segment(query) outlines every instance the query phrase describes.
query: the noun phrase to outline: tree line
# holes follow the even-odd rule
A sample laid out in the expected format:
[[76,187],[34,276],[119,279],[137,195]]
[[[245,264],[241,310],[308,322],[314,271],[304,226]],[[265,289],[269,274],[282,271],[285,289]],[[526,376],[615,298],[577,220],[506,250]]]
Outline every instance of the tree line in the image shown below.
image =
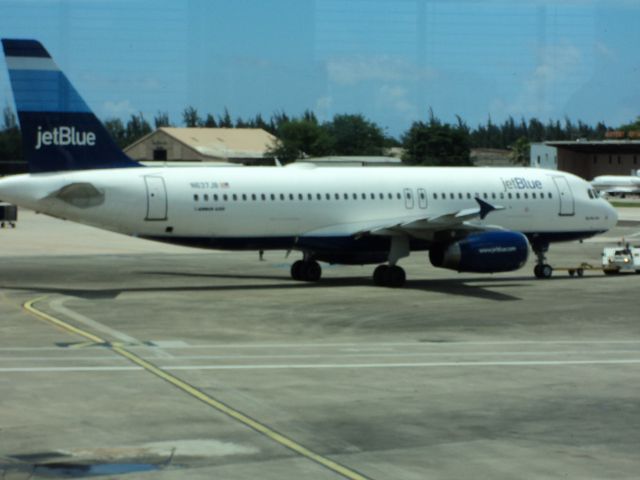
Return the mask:
[[[550,140],[575,140],[579,138],[601,141],[611,129],[602,121],[593,126],[579,120],[549,120],[545,123],[536,118],[517,120],[510,116],[501,123],[494,123],[490,117],[484,123],[472,128],[458,115],[453,123],[441,121],[431,109],[426,120],[416,121],[398,138],[387,135],[381,127],[360,114],[337,114],[330,121],[320,122],[312,111],[307,110],[298,116],[291,116],[284,112],[276,112],[266,120],[260,113],[251,118],[232,117],[227,108],[221,115],[201,115],[195,107],[189,106],[182,111],[181,125],[187,127],[233,128],[261,128],[274,135],[278,140],[268,154],[285,163],[301,158],[335,155],[348,156],[352,155],[375,156],[386,155],[390,147],[403,147],[403,162],[414,165],[470,165],[470,149],[475,148],[511,149],[514,163],[525,163],[528,158],[529,143]],[[123,148],[135,142],[152,131],[152,123],[155,128],[174,126],[167,112],[158,112],[150,122],[142,113],[133,114],[125,121],[118,118],[107,118],[103,124],[119,146]],[[19,160],[22,156],[19,126],[13,111],[9,106],[4,108],[0,128],[0,161]],[[626,130],[640,130],[640,116],[636,121],[619,127]]]

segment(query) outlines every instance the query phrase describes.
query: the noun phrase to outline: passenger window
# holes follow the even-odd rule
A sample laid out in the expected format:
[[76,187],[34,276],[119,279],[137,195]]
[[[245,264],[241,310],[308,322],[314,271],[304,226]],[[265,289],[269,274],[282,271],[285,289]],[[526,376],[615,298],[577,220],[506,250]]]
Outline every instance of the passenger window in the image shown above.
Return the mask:
[[366,193],[362,193],[361,196],[363,200],[366,200]]
[[321,200],[322,198],[321,194],[319,193],[318,192],[316,196],[317,200]]
[[516,199],[520,199],[520,193],[516,193]]
[[223,196],[223,201],[226,201],[224,202],[228,201],[228,196],[229,195],[225,194]]
[[208,202],[209,201],[209,197],[208,194],[204,194],[204,201]]
[[509,192],[508,195],[508,199],[512,199],[512,193]]
[[276,197],[275,198],[275,194],[271,193],[273,194],[270,194],[270,199],[273,201],[275,201]]
[[284,194],[280,193],[282,194],[279,194],[279,197],[282,202],[283,200],[284,202],[285,198]]
[[256,195],[257,194],[251,194],[251,197],[252,201],[256,201],[257,200]]
[[374,193],[370,193],[370,198],[373,200],[375,200],[375,195]]
[[537,197],[535,192],[532,192],[532,199],[536,199]]
[[302,201],[304,199],[303,194],[299,193],[298,196],[298,200]]
[[309,193],[307,194],[307,198],[310,202],[313,198],[313,197],[311,193]]
[[548,198],[551,199],[552,197],[552,195],[550,191],[548,194]]
[[504,199],[504,194],[502,191],[499,195],[500,199]]
[[388,193],[388,199],[391,200],[393,199],[393,197],[392,193]]
[[325,198],[326,196],[326,200],[330,200],[331,198],[329,193],[326,193]]
[[355,193],[353,193],[352,196],[353,200],[357,200],[358,198],[357,194]]
[[454,193],[450,193],[450,199],[455,199],[455,195]]
[[471,199],[471,194],[469,193],[465,194],[467,195],[467,199]]
[[384,195],[383,193],[379,193],[379,199],[382,200],[384,199]]
[[242,194],[242,200],[245,201],[247,200],[247,198],[246,194]]
[[402,197],[401,193],[397,193],[396,196],[397,199],[400,200],[402,199]]
[[436,200],[438,199],[438,195],[437,193],[433,193],[433,199],[437,199]]
[[213,194],[213,199],[216,203],[218,200],[218,196],[217,194]]
[[462,193],[458,193],[458,197],[459,199],[463,199],[463,195]]
[[294,200],[294,196],[291,192],[289,195],[289,200],[293,201]]
[[494,191],[491,195],[492,200],[493,199],[496,199],[496,195]]
[[235,201],[237,201],[237,196],[236,194],[232,194],[232,199]]
[[423,191],[420,191],[419,193],[419,197],[422,201],[423,200],[425,199],[425,195]]
[[193,197],[194,201],[197,201],[195,202],[199,201],[199,197],[198,194],[194,194]]
[[488,197],[487,193],[483,193],[483,197],[484,199],[488,199]]

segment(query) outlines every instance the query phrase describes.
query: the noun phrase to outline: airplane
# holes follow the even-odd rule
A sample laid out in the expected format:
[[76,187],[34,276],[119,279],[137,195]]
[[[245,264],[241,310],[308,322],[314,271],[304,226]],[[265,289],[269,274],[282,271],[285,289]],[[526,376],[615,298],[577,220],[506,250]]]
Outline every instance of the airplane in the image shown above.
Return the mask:
[[629,194],[636,195],[640,195],[640,176],[608,175],[595,177],[591,182],[592,187],[598,191],[607,195],[624,197]]
[[537,278],[550,278],[553,270],[544,258],[550,243],[583,239],[606,231],[616,225],[617,212],[606,200],[599,198],[589,183],[571,174],[555,171],[524,168],[421,167],[335,168],[298,164],[281,167],[145,167],[124,154],[42,45],[36,40],[2,39],[22,133],[23,147],[30,173],[0,179],[0,199],[45,214],[144,239],[210,249],[263,251],[273,249],[302,252],[302,259],[292,263],[290,275],[294,280],[316,282],[323,274],[319,262],[354,265],[378,264],[373,273],[374,285],[398,288],[406,283],[406,273],[397,263],[414,251],[427,251],[431,265],[460,272],[483,273],[516,271],[526,263],[531,248],[537,257],[534,273]]

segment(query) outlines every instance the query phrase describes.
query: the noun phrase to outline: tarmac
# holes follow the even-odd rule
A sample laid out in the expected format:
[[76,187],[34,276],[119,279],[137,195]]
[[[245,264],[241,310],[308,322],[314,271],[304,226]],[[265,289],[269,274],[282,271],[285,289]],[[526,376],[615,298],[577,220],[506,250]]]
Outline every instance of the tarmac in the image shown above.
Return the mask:
[[[299,255],[268,251],[260,262],[257,253],[203,251],[146,242],[22,211],[16,229],[0,229],[0,479],[48,478],[205,479],[513,479],[564,478],[637,479],[640,468],[640,384],[639,275],[606,276],[597,268],[587,270],[581,279],[558,270],[549,281],[533,278],[533,259],[520,271],[494,275],[462,274],[432,267],[420,251],[401,261],[409,277],[404,289],[375,288],[371,279],[372,267],[324,266],[323,280],[317,284],[298,283],[289,278],[289,266]],[[602,236],[579,243],[553,244],[548,257],[554,267],[599,266],[602,248],[622,240],[640,243],[640,209],[622,208],[619,226]]]

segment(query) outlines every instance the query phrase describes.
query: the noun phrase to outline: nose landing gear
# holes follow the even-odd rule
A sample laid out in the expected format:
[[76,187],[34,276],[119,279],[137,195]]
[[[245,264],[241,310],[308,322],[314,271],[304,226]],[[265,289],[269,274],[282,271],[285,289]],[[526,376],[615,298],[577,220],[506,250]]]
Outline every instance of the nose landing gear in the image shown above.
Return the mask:
[[549,247],[548,242],[543,244],[535,244],[531,246],[537,258],[537,263],[534,268],[534,274],[536,278],[543,279],[547,279],[551,277],[553,273],[553,268],[546,263],[546,257],[545,255]]

